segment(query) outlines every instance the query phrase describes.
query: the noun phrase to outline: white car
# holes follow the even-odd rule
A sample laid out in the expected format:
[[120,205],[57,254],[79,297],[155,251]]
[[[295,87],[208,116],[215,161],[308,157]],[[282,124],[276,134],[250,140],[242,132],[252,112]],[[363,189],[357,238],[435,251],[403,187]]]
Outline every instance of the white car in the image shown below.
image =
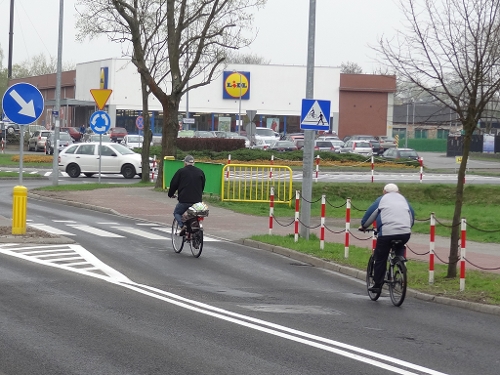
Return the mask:
[[373,150],[369,142],[368,141],[360,140],[348,140],[340,149],[340,153],[354,153],[366,156],[370,156],[373,154]]
[[142,177],[142,156],[126,147],[120,144],[112,143],[102,144],[100,153],[99,151],[99,142],[91,142],[89,143],[77,143],[62,150],[58,159],[59,170],[67,173],[70,177],[75,178],[79,177],[82,173],[87,177],[92,177],[94,174],[99,173],[99,153],[101,156],[101,174],[121,174],[127,179],[132,179],[137,175]]
[[121,144],[129,148],[130,149],[138,148],[142,148],[144,139],[143,136],[139,135],[131,135],[129,134],[125,136],[121,142]]
[[279,140],[279,134],[273,131],[272,129],[264,127],[257,127],[255,128],[255,132],[253,135],[254,141],[253,143],[257,145],[257,141],[260,140],[266,141],[264,143],[271,144]]

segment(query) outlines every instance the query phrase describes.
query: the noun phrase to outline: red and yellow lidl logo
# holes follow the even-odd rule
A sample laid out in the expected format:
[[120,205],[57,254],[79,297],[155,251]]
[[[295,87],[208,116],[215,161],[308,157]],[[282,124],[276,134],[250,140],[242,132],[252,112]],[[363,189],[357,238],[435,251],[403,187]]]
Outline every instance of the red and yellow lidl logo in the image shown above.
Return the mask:
[[229,72],[225,71],[227,72],[223,72],[223,99],[239,99],[248,100],[250,97],[250,72]]

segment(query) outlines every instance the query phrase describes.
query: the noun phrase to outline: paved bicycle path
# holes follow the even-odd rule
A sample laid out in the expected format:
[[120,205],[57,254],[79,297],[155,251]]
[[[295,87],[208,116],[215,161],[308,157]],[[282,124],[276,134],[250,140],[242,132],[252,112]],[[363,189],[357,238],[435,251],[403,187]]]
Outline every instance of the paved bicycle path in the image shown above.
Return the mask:
[[[110,189],[100,189],[98,194],[92,191],[38,192],[34,194],[30,192],[30,198],[43,195],[44,199],[53,199],[65,203],[100,210],[106,210],[118,214],[170,226],[173,219],[172,213],[177,201],[169,198],[166,193],[157,191],[147,187],[118,187]],[[265,234],[269,233],[269,218],[258,216],[240,214],[224,209],[212,206],[209,217],[205,219],[204,226],[208,235],[239,242],[254,235]],[[481,269],[492,272],[500,273],[500,246],[496,244],[487,244],[467,241],[466,246],[467,269]],[[428,261],[429,257],[429,235],[413,233],[408,245],[407,258]],[[325,242],[345,243],[345,223],[343,219],[326,218]],[[360,220],[351,220],[351,226],[352,234],[350,238],[350,245],[371,248],[371,235],[356,231]],[[436,237],[435,241],[436,263],[447,263],[450,245],[449,238]],[[272,233],[280,235],[294,234],[293,217],[279,218],[274,221]],[[313,217],[309,226],[314,227],[320,223],[319,217]],[[314,233],[319,237],[319,229],[311,229],[310,233]],[[312,241],[311,246],[319,246],[319,241]]]

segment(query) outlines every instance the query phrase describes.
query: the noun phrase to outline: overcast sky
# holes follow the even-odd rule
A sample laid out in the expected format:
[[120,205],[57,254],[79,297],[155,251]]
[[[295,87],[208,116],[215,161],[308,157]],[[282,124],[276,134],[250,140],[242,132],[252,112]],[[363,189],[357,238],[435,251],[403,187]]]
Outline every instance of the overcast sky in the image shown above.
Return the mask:
[[[375,61],[376,53],[368,46],[377,44],[377,39],[383,35],[393,36],[402,19],[396,0],[317,0],[315,59],[316,65],[329,66],[338,66],[343,62],[354,62],[361,66],[365,73],[371,73],[378,67]],[[307,40],[308,32],[309,0],[268,0],[266,7],[255,13],[255,27],[259,30],[257,38],[251,47],[240,51],[259,55],[274,64],[295,65],[305,65],[307,61]],[[13,64],[21,63],[30,57],[41,53],[57,57],[59,10],[59,0],[15,0],[14,39]],[[75,0],[64,0],[64,14],[63,63],[76,63],[114,57],[121,57],[121,47],[102,38],[97,41],[80,43],[75,41]],[[9,39],[10,0],[0,0],[0,45],[4,53],[3,67],[7,66]]]

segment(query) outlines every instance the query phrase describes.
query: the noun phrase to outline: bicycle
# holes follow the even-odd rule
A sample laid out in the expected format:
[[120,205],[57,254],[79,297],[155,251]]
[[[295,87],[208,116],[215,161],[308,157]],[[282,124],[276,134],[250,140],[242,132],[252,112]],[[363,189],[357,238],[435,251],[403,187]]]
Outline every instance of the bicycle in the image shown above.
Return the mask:
[[[391,243],[391,248],[389,254],[387,271],[382,286],[378,292],[371,292],[369,289],[375,284],[373,279],[374,273],[374,261],[375,263],[373,252],[371,255],[368,262],[366,276],[366,283],[368,296],[372,301],[376,301],[380,297],[383,285],[387,284],[388,286],[390,297],[393,304],[398,307],[402,305],[406,295],[407,285],[407,269],[405,265],[406,259],[402,256],[396,256],[396,250],[403,241],[397,240],[393,240]],[[374,231],[376,236],[377,232],[372,229],[367,230],[368,231]]]
[[185,243],[188,243],[190,247],[192,255],[197,258],[201,255],[203,248],[203,240],[204,234],[202,221],[207,217],[209,212],[207,207],[203,202],[201,207],[199,203],[198,203],[190,207],[183,216],[183,220],[185,224],[186,229],[183,235],[178,235],[182,229],[175,218],[174,219],[172,225],[172,245],[175,253],[180,253],[183,249]]

